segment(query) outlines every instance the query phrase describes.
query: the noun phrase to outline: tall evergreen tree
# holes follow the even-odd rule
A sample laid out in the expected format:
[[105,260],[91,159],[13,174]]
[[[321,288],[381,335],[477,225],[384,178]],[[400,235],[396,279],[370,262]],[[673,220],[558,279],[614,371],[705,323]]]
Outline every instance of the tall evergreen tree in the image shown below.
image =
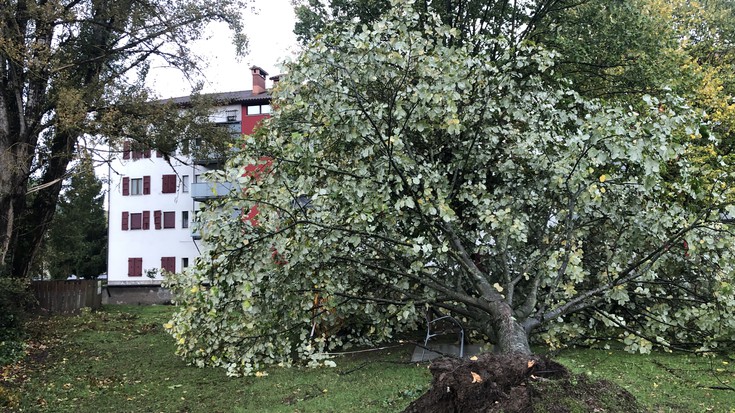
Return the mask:
[[95,278],[106,271],[107,237],[107,222],[104,207],[104,194],[101,181],[95,176],[91,159],[83,159],[69,185],[60,197],[55,216],[48,235],[44,261],[52,278],[63,279],[73,274],[81,278]]

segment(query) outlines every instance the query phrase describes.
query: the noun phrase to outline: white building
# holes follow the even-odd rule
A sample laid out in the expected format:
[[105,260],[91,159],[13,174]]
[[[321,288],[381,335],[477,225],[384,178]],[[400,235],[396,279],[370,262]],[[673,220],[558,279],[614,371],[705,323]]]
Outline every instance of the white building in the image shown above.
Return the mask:
[[[171,159],[170,163],[159,153],[154,150],[136,150],[126,143],[118,157],[110,162],[108,266],[108,287],[156,286],[160,285],[162,270],[177,272],[192,264],[199,253],[199,237],[192,233],[192,222],[198,203],[213,197],[214,192],[210,185],[200,179],[200,174],[220,164],[207,159],[196,160],[189,158],[178,161]],[[250,134],[257,123],[270,113],[270,98],[265,87],[266,72],[258,67],[252,67],[253,90],[222,93],[211,96],[222,105],[213,108],[210,120],[244,134]],[[175,103],[186,107],[189,97],[172,99]],[[223,188],[218,188],[217,194],[227,193]],[[277,82],[278,76],[270,79]]]

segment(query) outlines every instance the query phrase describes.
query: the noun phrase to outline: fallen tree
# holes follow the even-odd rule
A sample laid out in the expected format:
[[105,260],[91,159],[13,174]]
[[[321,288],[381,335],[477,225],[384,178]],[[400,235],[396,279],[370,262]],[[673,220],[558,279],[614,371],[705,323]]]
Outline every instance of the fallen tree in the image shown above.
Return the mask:
[[276,91],[273,117],[212,180],[237,183],[238,189],[197,216],[206,247],[193,269],[167,279],[180,309],[166,326],[178,342],[177,353],[197,365],[221,365],[232,374],[255,372],[270,363],[288,365],[299,359],[321,364],[330,348],[353,344],[371,344],[392,339],[396,333],[416,328],[429,308],[455,316],[469,330],[494,344],[499,352],[530,353],[529,339],[533,337],[554,347],[583,336],[621,339],[632,351],[649,351],[653,345],[682,346],[694,342],[700,351],[733,339],[732,233],[721,217],[732,210],[717,186],[698,182],[701,171],[686,158],[689,135],[697,133],[700,119],[676,97],[644,97],[639,110],[584,99],[554,75],[555,54],[526,44],[512,45],[500,38],[477,37],[468,42],[437,18],[426,20],[405,4],[371,26],[323,34],[302,53]]

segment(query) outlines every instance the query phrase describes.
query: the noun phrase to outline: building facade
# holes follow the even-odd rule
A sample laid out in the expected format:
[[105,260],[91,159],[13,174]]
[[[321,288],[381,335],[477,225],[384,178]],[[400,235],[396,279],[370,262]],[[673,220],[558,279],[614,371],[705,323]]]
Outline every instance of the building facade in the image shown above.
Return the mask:
[[[217,188],[202,180],[202,173],[221,166],[221,160],[207,159],[195,159],[190,156],[178,156],[169,160],[155,150],[138,150],[129,143],[124,143],[122,150],[110,161],[109,199],[108,292],[115,287],[160,286],[163,271],[178,272],[191,265],[199,254],[200,240],[192,225],[199,203],[228,192],[229,188],[221,183]],[[252,67],[253,90],[214,94],[210,97],[219,104],[211,110],[210,120],[237,133],[250,134],[259,122],[270,114],[270,98],[266,88],[266,72],[258,67]],[[172,99],[184,108],[189,101],[188,97]],[[271,78],[274,82],[278,80],[278,76]]]

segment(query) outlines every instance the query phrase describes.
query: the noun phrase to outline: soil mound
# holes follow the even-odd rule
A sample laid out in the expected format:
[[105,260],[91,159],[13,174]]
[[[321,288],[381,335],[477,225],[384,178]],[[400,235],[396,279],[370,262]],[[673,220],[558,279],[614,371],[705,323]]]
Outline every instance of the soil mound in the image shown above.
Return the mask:
[[625,413],[643,412],[631,394],[615,384],[604,381],[591,382],[586,376],[573,376],[562,365],[542,356],[513,354],[497,355],[488,353],[469,359],[442,358],[434,361],[430,367],[433,378],[430,389],[406,408],[403,413],[556,413],[586,412]]

